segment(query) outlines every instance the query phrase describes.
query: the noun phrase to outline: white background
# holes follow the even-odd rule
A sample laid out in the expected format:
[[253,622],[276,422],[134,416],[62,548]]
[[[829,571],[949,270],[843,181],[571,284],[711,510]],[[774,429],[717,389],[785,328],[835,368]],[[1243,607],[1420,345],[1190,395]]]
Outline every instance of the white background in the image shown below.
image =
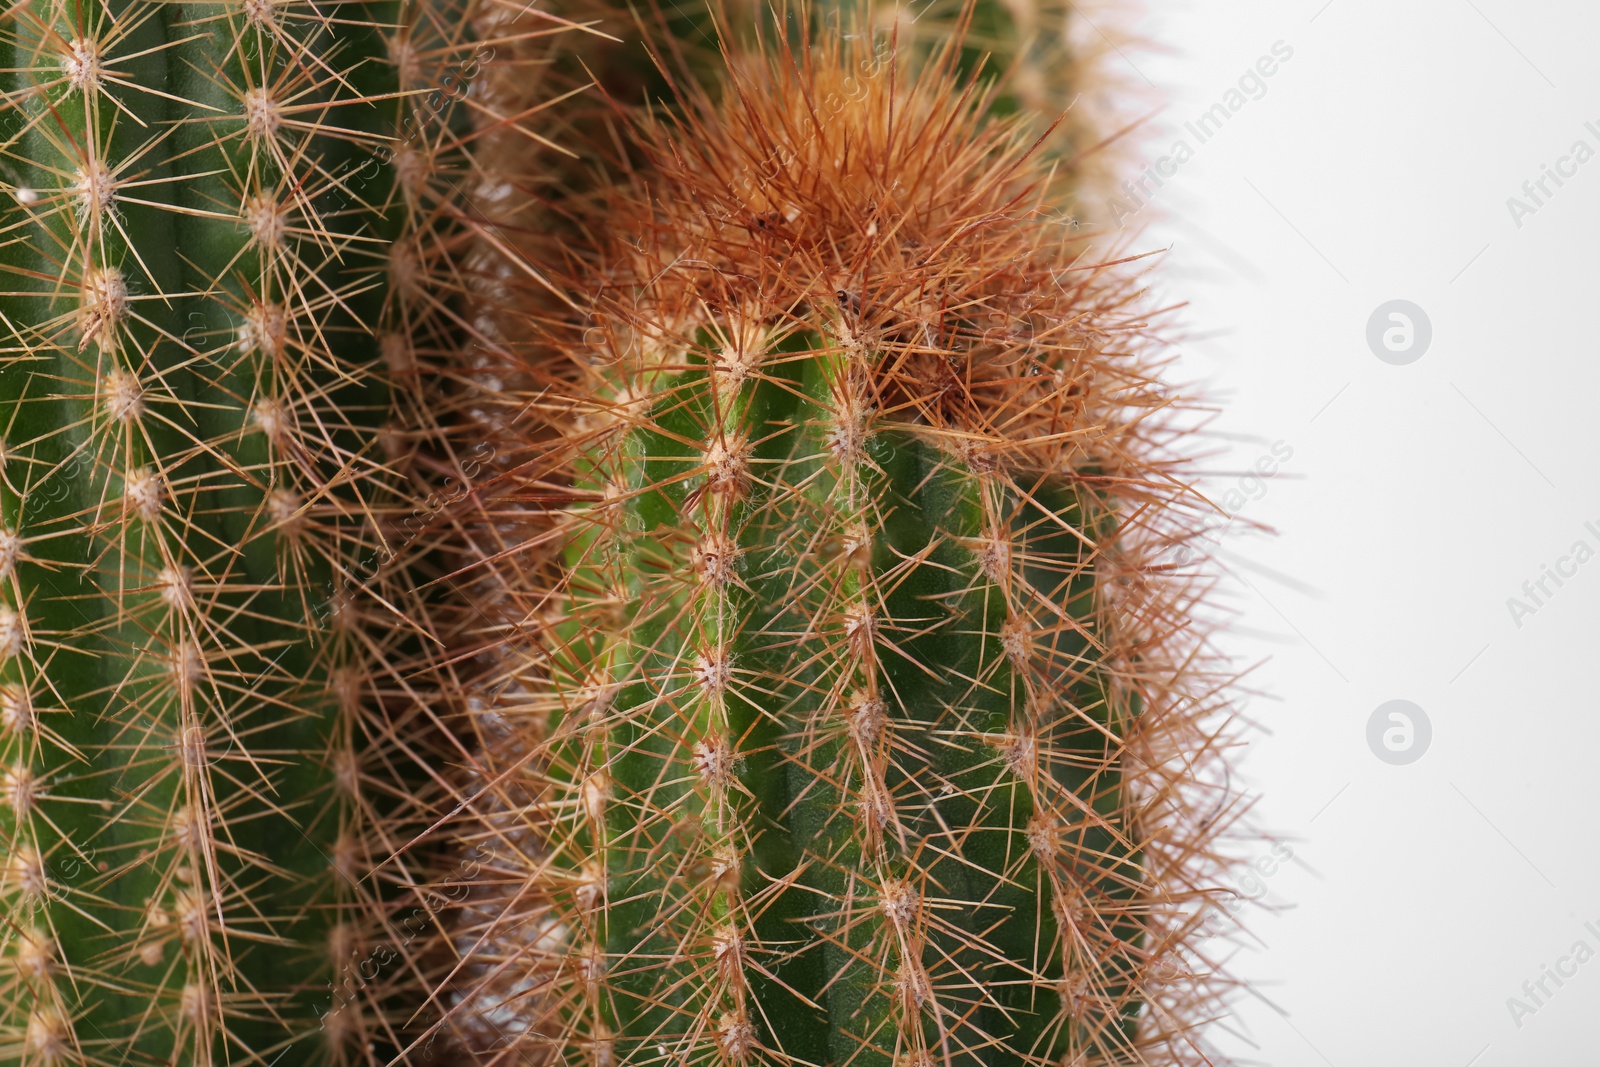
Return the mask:
[[[1600,300],[1600,158],[1592,160],[1518,227],[1506,202],[1583,139],[1600,154],[1600,55],[1600,6],[1549,0],[1149,0],[1132,27],[1154,45],[1127,49],[1117,72],[1167,102],[1130,155],[1153,164],[1182,135],[1196,151],[1145,212],[1140,248],[1172,247],[1159,272],[1164,296],[1188,301],[1184,369],[1223,404],[1237,471],[1283,441],[1294,455],[1239,516],[1275,527],[1271,539],[1231,530],[1221,548],[1234,574],[1222,603],[1239,617],[1221,639],[1243,666],[1267,659],[1251,676],[1247,712],[1260,723],[1243,766],[1262,823],[1290,840],[1298,860],[1268,880],[1267,907],[1246,911],[1251,935],[1233,963],[1254,990],[1212,1037],[1237,1060],[1289,1067],[1585,1067],[1600,1064],[1600,956],[1517,1022],[1509,1005],[1580,940],[1600,954],[1600,863],[1597,690],[1600,559],[1591,560],[1518,626],[1506,603],[1581,538],[1600,551],[1600,475],[1600,370],[1596,358]],[[1407,367],[1381,363],[1366,344],[1367,319],[1378,305],[1398,297],[1418,303],[1432,320],[1432,347]],[[1400,697],[1422,706],[1434,727],[1427,754],[1409,766],[1386,765],[1367,747],[1366,721],[1379,704]],[[1204,146],[1184,130],[1281,39],[1294,54]]]

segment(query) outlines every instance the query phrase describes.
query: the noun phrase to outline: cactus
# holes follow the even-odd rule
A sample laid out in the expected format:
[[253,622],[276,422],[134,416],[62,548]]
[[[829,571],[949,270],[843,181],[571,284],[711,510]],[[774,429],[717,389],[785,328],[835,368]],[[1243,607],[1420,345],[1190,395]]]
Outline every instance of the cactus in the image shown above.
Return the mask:
[[435,157],[450,128],[437,119],[438,71],[472,52],[444,4],[18,0],[1,15],[4,324],[0,656],[0,748],[6,782],[0,836],[0,1062],[34,1064],[385,1062],[393,1042],[391,996],[414,978],[385,936],[387,883],[368,875],[406,840],[390,769],[403,745],[381,711],[408,693],[392,666],[424,625],[407,584],[386,577],[417,509],[405,472],[410,445],[390,424],[419,426],[417,359],[444,336],[428,282],[430,241],[442,240]]
[[678,114],[637,117],[627,131],[633,175],[564,204],[581,237],[545,250],[546,264],[564,255],[577,307],[527,296],[533,355],[461,402],[463,438],[522,436],[497,495],[458,518],[478,608],[457,630],[485,672],[458,700],[477,748],[463,776],[455,837],[474,861],[468,897],[450,924],[439,993],[458,1043],[489,1062],[621,1064],[1155,1064],[1201,1062],[1197,1027],[1228,985],[1190,934],[1225,864],[1212,847],[1234,800],[1217,773],[1227,694],[1191,612],[1197,581],[1154,562],[1163,549],[1191,537],[1203,501],[1185,484],[1180,407],[1158,381],[1162,350],[1125,265],[1100,263],[1077,231],[1045,221],[1050,174],[1018,122],[991,121],[954,38],[907,74],[863,36],[781,43],[768,57],[734,64],[721,99],[689,89]]

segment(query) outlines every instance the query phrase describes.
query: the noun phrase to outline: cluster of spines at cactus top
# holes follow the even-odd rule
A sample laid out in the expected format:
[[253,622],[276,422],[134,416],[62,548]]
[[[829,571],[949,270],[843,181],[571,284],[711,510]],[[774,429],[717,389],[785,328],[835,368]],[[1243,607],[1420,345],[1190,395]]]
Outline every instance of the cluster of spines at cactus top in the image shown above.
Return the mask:
[[411,703],[410,684],[390,667],[423,627],[407,585],[389,577],[420,525],[406,474],[412,434],[427,422],[416,390],[418,367],[445,345],[451,280],[433,275],[456,193],[438,161],[454,138],[439,101],[462,93],[438,79],[480,56],[455,5],[388,2],[21,0],[0,13],[0,319],[4,332],[0,382],[0,578],[0,755],[6,776],[0,830],[0,1063],[35,1064],[385,1062],[396,1047],[394,991],[417,979],[388,925],[390,890],[370,870],[404,845],[401,735],[381,712]]
[[732,63],[724,91],[684,90],[679,117],[624,116],[627,175],[564,202],[562,239],[538,250],[543,265],[565,262],[566,301],[520,293],[530,345],[459,398],[461,439],[495,435],[500,474],[457,513],[462,580],[476,592],[454,635],[482,672],[461,696],[458,735],[477,740],[441,822],[475,868],[439,963],[442,1029],[485,1062],[622,1064],[1081,1065],[1203,1062],[1196,1026],[1213,1012],[1228,983],[1191,933],[1226,864],[1213,845],[1236,811],[1219,771],[1227,696],[1190,609],[1199,587],[1151,560],[1192,533],[1202,502],[1189,489],[1160,347],[1127,264],[1107,262],[1083,233],[1052,223],[1049,171],[1017,124],[988,118],[982,86],[959,73],[959,40],[908,65],[868,27],[855,34],[770,42]]
[[1057,165],[1059,178],[1051,199],[1058,218],[1086,221],[1116,170],[1117,144],[1127,132],[1143,93],[1124,76],[1129,33],[1126,7],[1086,0],[825,0],[775,5],[763,0],[721,0],[713,4],[619,4],[609,0],[571,0],[562,9],[596,31],[582,38],[568,38],[553,61],[594,77],[607,95],[626,104],[670,105],[685,77],[709,87],[721,84],[727,62],[752,58],[752,50],[736,47],[726,52],[723,45],[761,31],[770,47],[780,21],[792,41],[846,33],[866,18],[881,29],[874,58],[880,63],[891,36],[900,61],[915,64],[941,54],[953,40],[959,43],[955,63],[962,75],[976,75],[992,88],[987,105],[991,117],[1011,117],[1042,138],[1038,153]]

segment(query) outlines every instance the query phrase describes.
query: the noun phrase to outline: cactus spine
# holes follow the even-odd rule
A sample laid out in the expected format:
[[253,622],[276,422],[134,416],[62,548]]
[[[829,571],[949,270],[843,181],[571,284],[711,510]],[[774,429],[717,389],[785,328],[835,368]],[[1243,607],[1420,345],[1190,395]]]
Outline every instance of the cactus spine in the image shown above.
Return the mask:
[[1187,537],[1194,503],[1172,455],[1155,345],[1130,283],[1065,228],[1042,224],[1047,174],[1014,126],[983,121],[983,96],[958,76],[953,42],[908,78],[863,33],[736,66],[723,101],[692,96],[684,120],[638,121],[639,177],[568,206],[585,239],[568,247],[574,291],[600,295],[517,372],[531,383],[521,462],[470,534],[494,617],[471,635],[500,658],[471,700],[466,729],[482,741],[460,802],[479,820],[457,834],[491,856],[452,934],[460,959],[443,991],[463,1043],[502,1062],[1092,1065],[1195,1062],[1194,1026],[1222,990],[1186,936],[1221,863],[1210,849],[1230,796],[1210,780],[1220,698],[1186,608],[1194,589],[1148,564],[1152,549]]
[[3,437],[0,752],[5,767],[0,995],[0,1063],[311,1063],[384,1057],[386,999],[403,966],[364,967],[385,912],[369,868],[401,842],[368,778],[393,738],[370,709],[399,687],[381,666],[413,631],[405,589],[365,596],[394,549],[407,490],[399,475],[404,443],[385,429],[415,367],[419,330],[429,317],[420,240],[437,205],[418,198],[434,133],[391,147],[428,64],[411,37],[418,13],[407,3],[198,2],[21,0],[0,16],[4,295]]

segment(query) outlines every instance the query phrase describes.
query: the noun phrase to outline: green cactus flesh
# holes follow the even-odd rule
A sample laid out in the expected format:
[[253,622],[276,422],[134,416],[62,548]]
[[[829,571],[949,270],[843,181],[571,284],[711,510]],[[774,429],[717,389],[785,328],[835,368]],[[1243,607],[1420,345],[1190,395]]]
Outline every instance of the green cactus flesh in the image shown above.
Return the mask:
[[406,318],[389,280],[408,266],[394,244],[411,225],[406,202],[375,153],[405,106],[391,52],[407,12],[401,3],[21,1],[0,16],[4,110],[0,114],[4,362],[0,377],[3,441],[3,650],[4,880],[0,888],[0,1063],[316,1063],[382,1041],[380,977],[355,990],[342,974],[380,914],[367,879],[374,804],[363,798],[364,718],[384,640],[363,637],[355,595],[391,551],[384,524],[400,492],[381,445],[392,402],[386,368],[407,361]]
[[[1096,578],[1099,549],[1112,535],[1105,504],[1087,483],[1045,479],[1025,492],[904,428],[871,433],[838,410],[852,360],[814,335],[799,334],[767,358],[769,369],[738,384],[692,357],[650,385],[651,411],[594,461],[594,489],[613,487],[613,503],[592,513],[601,526],[573,546],[568,646],[554,676],[566,692],[605,694],[557,724],[550,771],[578,798],[551,833],[553,863],[603,879],[571,887],[575,912],[589,893],[604,973],[597,1021],[611,1031],[619,1063],[692,1060],[697,1045],[775,1052],[808,1063],[1009,1063],[1018,1053],[1058,1061],[1066,1051],[1126,1046],[1138,1006],[1140,869],[1122,783],[1120,742],[1133,712],[1106,670]],[[1022,607],[1055,617],[1035,636],[1017,628]]]

